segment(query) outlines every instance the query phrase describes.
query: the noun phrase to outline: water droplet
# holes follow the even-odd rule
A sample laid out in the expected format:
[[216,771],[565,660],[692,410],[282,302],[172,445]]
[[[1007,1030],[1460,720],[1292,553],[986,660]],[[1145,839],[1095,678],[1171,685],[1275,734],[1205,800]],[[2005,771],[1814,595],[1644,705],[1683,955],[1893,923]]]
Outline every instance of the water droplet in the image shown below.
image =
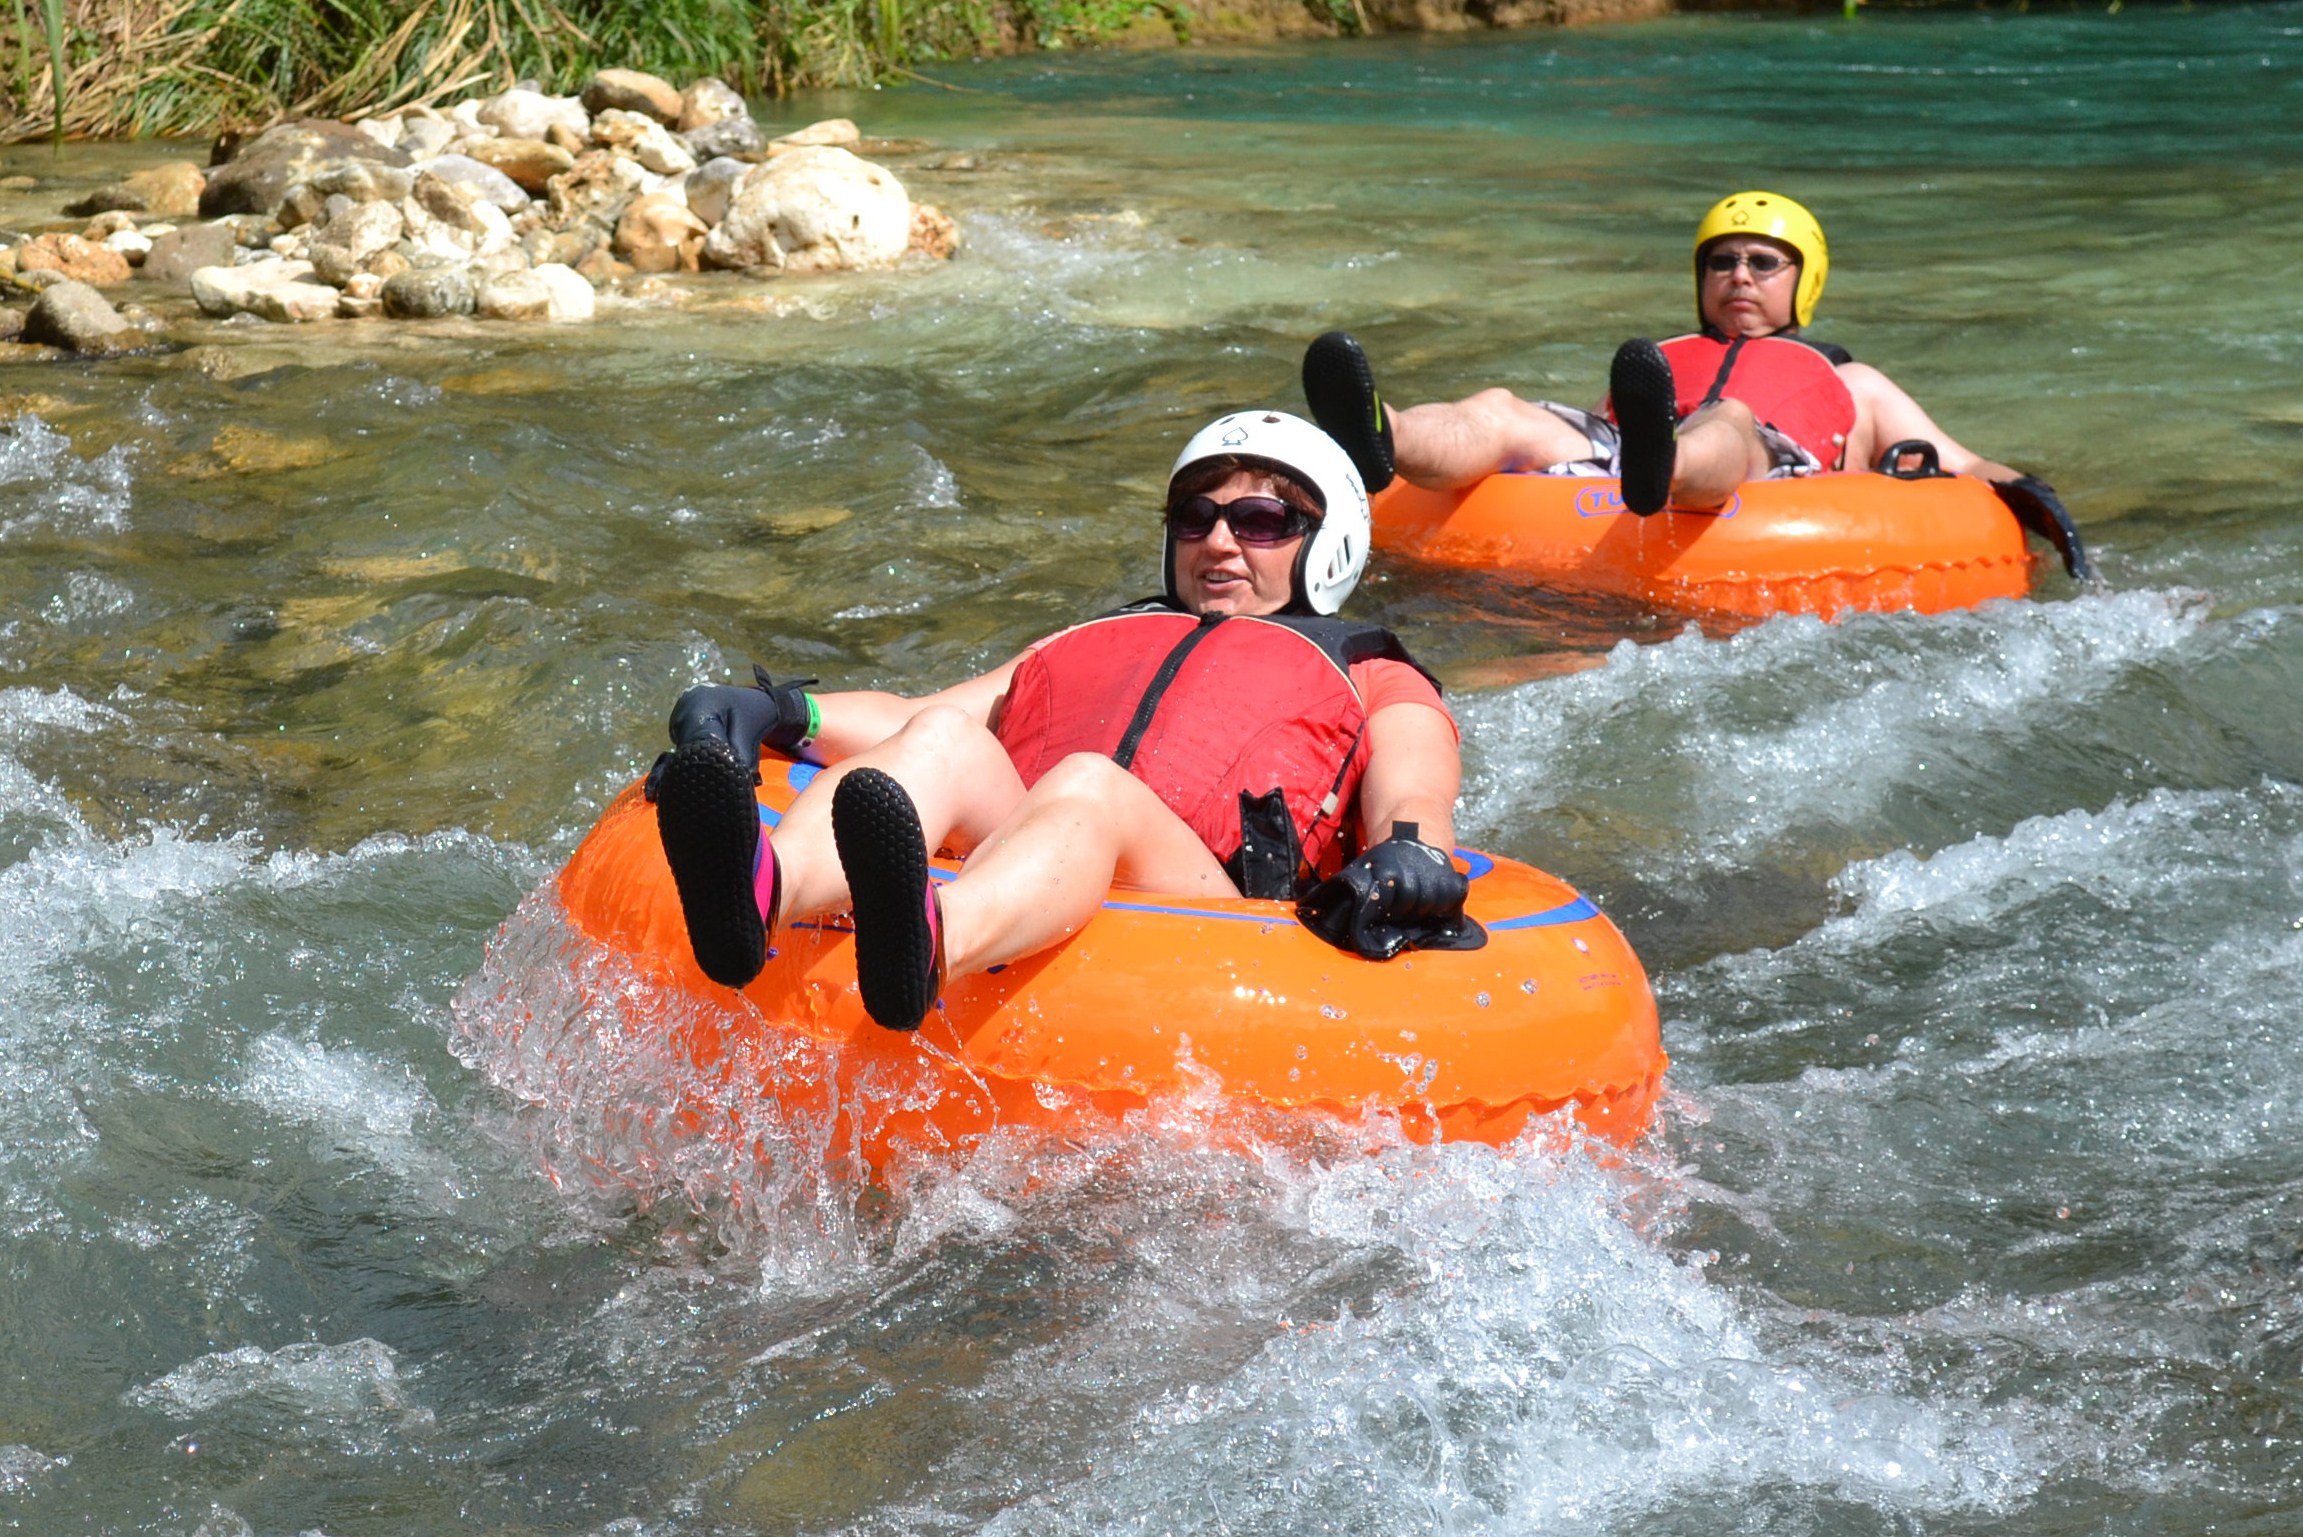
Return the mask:
[[1533,978],[1523,980],[1520,986],[1524,994],[1533,995],[1539,990],[1539,982]]
[[1491,1004],[1491,996],[1483,991],[1475,995],[1475,1001],[1478,1007],[1487,1009]]

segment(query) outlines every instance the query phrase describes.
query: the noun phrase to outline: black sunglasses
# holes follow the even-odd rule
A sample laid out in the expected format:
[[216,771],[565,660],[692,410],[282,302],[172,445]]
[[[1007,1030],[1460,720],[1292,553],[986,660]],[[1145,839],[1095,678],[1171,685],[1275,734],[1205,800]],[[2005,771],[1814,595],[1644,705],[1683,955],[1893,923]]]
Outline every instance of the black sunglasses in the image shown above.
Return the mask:
[[1708,253],[1703,260],[1704,269],[1710,273],[1724,275],[1733,273],[1739,265],[1746,266],[1754,276],[1763,277],[1770,276],[1786,267],[1798,266],[1797,259],[1773,252],[1758,251],[1740,253],[1718,252]]
[[1167,510],[1167,526],[1172,537],[1180,542],[1197,542],[1210,536],[1219,520],[1228,523],[1235,538],[1243,545],[1267,547],[1281,545],[1312,530],[1318,518],[1274,497],[1244,496],[1222,504],[1203,494],[1189,498]]

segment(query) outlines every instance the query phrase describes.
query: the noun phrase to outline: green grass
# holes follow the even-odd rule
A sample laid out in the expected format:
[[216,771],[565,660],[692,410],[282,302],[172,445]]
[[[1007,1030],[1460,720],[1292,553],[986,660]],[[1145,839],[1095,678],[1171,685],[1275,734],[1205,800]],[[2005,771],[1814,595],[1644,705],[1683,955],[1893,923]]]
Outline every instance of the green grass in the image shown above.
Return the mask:
[[36,0],[13,0],[13,12],[0,11],[0,41],[12,65],[0,71],[0,139],[190,135],[264,124],[283,116],[357,116],[416,103],[440,104],[528,80],[556,93],[574,91],[598,67],[647,69],[680,85],[713,75],[750,94],[779,94],[798,87],[869,84],[939,58],[1097,40],[1150,16],[1182,29],[1180,0]]

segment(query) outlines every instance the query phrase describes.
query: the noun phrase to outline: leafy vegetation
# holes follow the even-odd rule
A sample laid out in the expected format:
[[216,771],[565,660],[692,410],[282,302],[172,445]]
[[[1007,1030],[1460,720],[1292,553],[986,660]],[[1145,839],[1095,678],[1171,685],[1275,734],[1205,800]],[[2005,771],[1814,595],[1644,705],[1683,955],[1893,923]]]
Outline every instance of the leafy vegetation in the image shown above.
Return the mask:
[[550,91],[573,91],[598,67],[647,69],[679,83],[714,75],[750,94],[778,94],[799,86],[863,85],[954,56],[1100,40],[1150,18],[1183,32],[1182,0],[35,0],[16,0],[0,15],[0,119],[0,139],[195,134],[303,115],[357,116],[414,104],[436,104],[528,81]]

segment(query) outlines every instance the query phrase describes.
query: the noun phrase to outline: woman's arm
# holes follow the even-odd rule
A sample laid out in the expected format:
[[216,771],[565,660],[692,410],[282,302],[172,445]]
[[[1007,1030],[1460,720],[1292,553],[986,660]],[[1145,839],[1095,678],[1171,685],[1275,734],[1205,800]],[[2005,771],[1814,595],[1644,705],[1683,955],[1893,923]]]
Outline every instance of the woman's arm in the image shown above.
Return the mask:
[[914,698],[878,691],[851,691],[809,694],[821,719],[814,735],[801,754],[810,761],[829,766],[870,748],[892,736],[922,710],[941,705],[959,709],[987,728],[1015,670],[1027,651],[986,673],[938,692]]
[[1364,838],[1370,845],[1388,838],[1395,820],[1417,823],[1419,840],[1447,852],[1454,848],[1453,812],[1461,781],[1460,755],[1454,728],[1444,713],[1425,704],[1402,702],[1381,707],[1367,721],[1368,762],[1359,793],[1359,813]]

